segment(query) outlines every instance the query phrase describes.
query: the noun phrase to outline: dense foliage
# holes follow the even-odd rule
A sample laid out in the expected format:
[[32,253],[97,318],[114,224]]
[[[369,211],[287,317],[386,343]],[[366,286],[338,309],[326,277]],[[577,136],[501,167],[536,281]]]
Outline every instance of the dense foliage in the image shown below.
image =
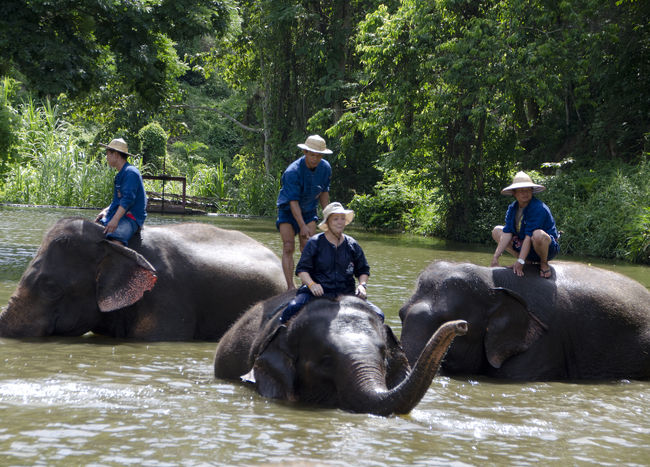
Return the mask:
[[0,5],[0,75],[5,76],[0,107],[0,158],[5,176],[1,200],[20,200],[19,173],[37,168],[38,153],[25,130],[30,121],[23,107],[54,112],[61,123],[42,127],[65,135],[79,160],[90,165],[103,162],[96,144],[121,135],[135,148],[142,142],[138,132],[155,120],[167,138],[166,173],[187,176],[192,194],[213,198],[218,210],[272,215],[281,172],[300,153],[296,147],[310,132],[324,135],[335,154],[329,158],[333,166],[332,198],[354,206],[358,221],[370,228],[387,228],[471,242],[488,242],[492,225],[501,221],[509,200],[498,193],[517,170],[529,171],[550,188],[542,196],[559,220],[563,251],[650,262],[648,163],[650,128],[650,3],[637,0],[513,1],[435,0],[285,0],[137,0],[132,2],[87,0],[8,2]]
[[153,121],[140,129],[138,133],[139,148],[139,152],[147,171],[151,170],[154,173],[163,173],[166,168],[165,163],[167,152],[167,145],[168,135],[158,122]]
[[95,92],[108,83],[120,87],[125,94],[136,92],[141,102],[155,107],[175,86],[175,80],[184,70],[184,64],[178,59],[174,42],[204,34],[223,32],[228,22],[224,3],[211,0],[144,0],[124,2],[116,0],[4,0],[0,5],[0,73],[5,74],[13,70],[19,72],[31,89],[41,95],[57,95],[62,92],[74,97]]

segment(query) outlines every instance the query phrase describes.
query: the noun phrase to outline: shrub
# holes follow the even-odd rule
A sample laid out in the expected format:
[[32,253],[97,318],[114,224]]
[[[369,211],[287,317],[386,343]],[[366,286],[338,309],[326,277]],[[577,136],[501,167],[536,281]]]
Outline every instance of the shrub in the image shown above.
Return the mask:
[[39,106],[29,101],[19,107],[17,114],[19,118],[16,133],[15,151],[20,157],[9,164],[0,193],[1,200],[7,202],[48,205],[99,207],[107,205],[111,198],[114,173],[103,160],[89,159],[72,136],[68,125],[58,117],[57,109],[49,105]]
[[650,264],[650,207],[645,207],[641,213],[626,226],[627,240],[627,247],[626,256],[633,262]]
[[228,189],[226,183],[226,176],[222,160],[215,168],[204,164],[200,164],[194,168],[195,174],[191,181],[192,194],[195,196],[210,197],[215,197],[223,200],[226,198]]
[[239,172],[234,176],[236,183],[235,195],[236,205],[234,206],[235,212],[266,216],[271,216],[276,214],[276,202],[280,187],[279,184],[279,177],[275,177],[267,173],[262,160],[252,155],[247,155],[237,154],[233,161],[233,168]]
[[166,148],[168,136],[164,129],[155,121],[143,126],[138,133],[138,138],[140,145],[140,152],[145,166],[154,171],[160,173],[163,169],[164,159],[167,153],[167,148]]
[[0,172],[5,163],[9,161],[10,157],[10,150],[17,140],[17,138],[14,132],[14,128],[17,123],[17,119],[11,109],[5,105],[0,104]]
[[382,180],[375,185],[374,194],[355,195],[349,205],[355,212],[355,218],[363,225],[368,228],[408,231],[421,234],[431,234],[437,231],[440,220],[433,190],[428,189],[418,178],[413,171],[401,172],[394,170],[387,170]]
[[[560,241],[563,253],[612,258],[624,258],[636,261],[641,261],[648,236],[647,210],[650,205],[650,164],[631,166],[613,162],[607,165],[601,164],[597,170],[584,168],[571,169],[541,181],[548,189],[541,195],[553,213],[559,230],[564,231]],[[634,247],[634,253],[629,249]]]

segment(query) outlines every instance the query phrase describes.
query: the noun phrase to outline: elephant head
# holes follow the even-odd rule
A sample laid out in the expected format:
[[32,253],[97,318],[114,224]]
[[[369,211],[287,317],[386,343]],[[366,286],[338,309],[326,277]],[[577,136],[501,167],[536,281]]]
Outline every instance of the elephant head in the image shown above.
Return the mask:
[[390,328],[381,321],[363,299],[344,295],[339,300],[317,299],[310,302],[285,326],[278,326],[277,319],[271,319],[253,345],[250,357],[257,390],[264,396],[299,401],[327,407],[337,407],[350,411],[383,415],[408,413],[423,397],[438,369],[441,360],[455,336],[464,334],[467,329],[465,321],[457,321],[444,324],[427,343],[411,369],[397,339]]
[[[414,363],[428,339],[443,322],[460,319],[467,321],[469,330],[465,335],[457,340],[446,356],[441,366],[441,371],[446,374],[489,374],[495,369],[500,368],[507,359],[524,352],[545,332],[547,326],[529,311],[526,301],[517,293],[508,288],[494,286],[489,268],[483,268],[470,264],[456,264],[444,262],[434,262],[420,274],[414,294],[399,312],[403,324],[401,340],[409,362]],[[509,275],[515,277],[510,270]]]
[[0,315],[0,336],[11,337],[61,335],[74,336],[83,334],[93,329],[101,320],[104,313],[128,307],[142,298],[144,292],[152,289],[156,281],[155,269],[144,257],[130,249],[105,240],[100,226],[83,219],[70,218],[61,220],[47,232],[39,249],[23,275],[7,306]]

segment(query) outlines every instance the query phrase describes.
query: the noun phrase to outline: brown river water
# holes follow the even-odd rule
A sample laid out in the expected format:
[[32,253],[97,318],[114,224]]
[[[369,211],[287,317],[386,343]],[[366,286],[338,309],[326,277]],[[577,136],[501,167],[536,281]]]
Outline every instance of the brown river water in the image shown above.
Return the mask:
[[[28,340],[0,339],[0,465],[115,465],[160,466],[249,465],[333,465],[356,466],[414,465],[613,465],[650,465],[650,383],[626,380],[595,384],[553,383],[506,383],[483,379],[436,377],[423,400],[409,415],[385,417],[328,410],[263,399],[247,386],[214,379],[212,364],[215,342],[151,343],[111,340],[89,334],[83,337]],[[488,265],[493,250],[409,236],[370,234],[353,228],[354,223],[345,231],[361,242],[371,267],[369,298],[384,310],[387,322],[399,337],[402,328],[397,312],[410,293],[418,273],[433,260],[446,259]],[[46,230],[59,218],[72,215],[94,218],[95,211],[0,206],[0,307],[5,305]],[[273,220],[209,216],[188,218],[150,215],[148,224],[189,221],[208,222],[221,227],[243,231],[280,254],[281,248]],[[622,272],[650,288],[650,267],[563,257]]]

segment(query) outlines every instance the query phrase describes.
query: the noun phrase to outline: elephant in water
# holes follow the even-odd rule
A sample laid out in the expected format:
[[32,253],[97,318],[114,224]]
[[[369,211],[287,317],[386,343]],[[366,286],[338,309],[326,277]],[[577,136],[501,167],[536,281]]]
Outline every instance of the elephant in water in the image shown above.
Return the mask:
[[218,340],[239,315],[256,302],[287,290],[280,262],[276,255],[260,243],[239,232],[224,230],[207,224],[193,223],[145,227],[139,236],[133,237],[129,248],[104,240],[101,226],[82,218],[67,218],[59,221],[46,233],[39,249],[23,275],[5,310],[0,315],[0,337],[79,336],[89,331],[106,336],[147,340]]
[[448,375],[477,375],[514,380],[583,380],[650,379],[650,292],[640,284],[620,274],[577,263],[555,261],[553,265],[553,274],[551,279],[540,278],[533,264],[525,266],[525,277],[518,277],[508,268],[489,268],[466,263],[434,262],[419,275],[415,293],[399,311],[403,325],[401,338],[408,360],[413,363],[429,338],[441,323],[455,319],[463,319],[468,322],[469,332],[455,342],[442,364],[441,372]]
[[337,407],[348,411],[383,415],[408,413],[421,399],[429,387],[441,360],[455,336],[464,334],[468,330],[464,321],[447,322],[428,340],[419,359],[410,367],[396,337],[364,300],[353,296],[341,296],[336,300],[320,298],[311,301],[285,325],[280,325],[279,318],[284,307],[295,295],[295,291],[290,291],[260,303],[249,309],[221,339],[216,350],[214,369],[216,377],[234,380],[245,374],[244,379],[254,382],[259,393],[263,396],[307,403],[327,407]]

